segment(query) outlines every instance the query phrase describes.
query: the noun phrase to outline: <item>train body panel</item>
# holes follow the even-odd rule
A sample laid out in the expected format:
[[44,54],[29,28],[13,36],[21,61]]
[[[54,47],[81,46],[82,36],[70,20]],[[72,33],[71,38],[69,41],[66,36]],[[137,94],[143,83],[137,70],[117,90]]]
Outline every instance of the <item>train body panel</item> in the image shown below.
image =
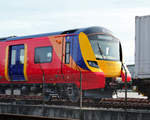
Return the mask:
[[[103,82],[98,85],[91,85],[92,82],[93,84],[97,83],[96,76],[100,73],[95,73],[85,70],[81,68],[76,64],[77,60],[75,56],[73,60],[73,58],[72,55],[74,55],[73,50],[71,52],[70,60],[70,64],[64,65],[63,63],[65,62],[64,53],[66,51],[62,51],[62,44],[64,39],[65,41],[64,37],[47,37],[43,38],[36,38],[17,41],[13,42],[13,44],[10,42],[3,48],[7,51],[3,52],[6,53],[5,57],[5,61],[4,61],[5,65],[6,66],[1,67],[3,71],[1,76],[6,79],[4,79],[3,83],[29,83],[42,83],[43,71],[45,75],[45,83],[73,83],[75,82],[78,86],[79,88],[80,76],[80,71],[82,71],[83,77],[83,89],[91,89],[95,88],[104,87],[104,83]],[[25,52],[24,69],[23,67],[24,75],[26,79],[22,80],[9,80],[11,79],[8,71],[10,71],[9,66],[9,50],[7,46],[21,46],[19,45],[24,45],[26,46],[25,50],[28,52]],[[35,62],[33,54],[35,54],[35,49],[38,48],[47,47],[49,46],[53,46],[53,53],[52,62],[48,63],[43,63],[37,64],[33,63]],[[94,82],[95,81],[90,82],[90,80],[87,84],[88,79],[92,79],[92,81],[94,77],[96,81]],[[103,80],[105,78],[102,72],[100,76],[103,76]],[[7,63],[5,63],[6,59],[7,61]],[[65,49],[65,45],[64,43],[64,47]],[[2,58],[3,60],[4,60],[4,58]],[[76,61],[74,61],[75,58]],[[63,56],[62,54],[63,52]],[[93,77],[92,75],[93,73]]]

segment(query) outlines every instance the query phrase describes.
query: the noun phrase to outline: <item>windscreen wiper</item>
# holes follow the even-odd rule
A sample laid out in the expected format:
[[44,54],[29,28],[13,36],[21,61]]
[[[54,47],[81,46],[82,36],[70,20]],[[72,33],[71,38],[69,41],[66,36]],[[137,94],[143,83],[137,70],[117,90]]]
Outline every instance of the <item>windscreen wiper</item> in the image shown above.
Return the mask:
[[103,52],[101,48],[101,47],[97,41],[97,44],[100,54],[102,57],[102,59],[104,59]]

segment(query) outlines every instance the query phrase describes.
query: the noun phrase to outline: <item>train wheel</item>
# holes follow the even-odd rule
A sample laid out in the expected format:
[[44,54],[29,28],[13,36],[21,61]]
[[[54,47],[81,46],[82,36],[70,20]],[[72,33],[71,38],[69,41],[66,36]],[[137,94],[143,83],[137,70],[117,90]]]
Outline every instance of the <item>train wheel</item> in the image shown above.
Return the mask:
[[67,94],[69,101],[74,102],[72,103],[78,102],[80,98],[80,94],[79,89],[75,84],[70,84],[67,88]]

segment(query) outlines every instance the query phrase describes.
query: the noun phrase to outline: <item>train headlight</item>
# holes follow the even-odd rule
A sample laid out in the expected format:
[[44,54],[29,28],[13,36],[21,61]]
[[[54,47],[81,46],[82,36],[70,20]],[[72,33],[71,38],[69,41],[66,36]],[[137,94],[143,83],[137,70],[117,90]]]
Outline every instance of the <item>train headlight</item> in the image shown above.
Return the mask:
[[99,67],[96,61],[87,61],[89,65],[89,66],[97,68],[99,68]]
[[116,79],[117,83],[122,83],[122,78],[121,77],[117,77]]

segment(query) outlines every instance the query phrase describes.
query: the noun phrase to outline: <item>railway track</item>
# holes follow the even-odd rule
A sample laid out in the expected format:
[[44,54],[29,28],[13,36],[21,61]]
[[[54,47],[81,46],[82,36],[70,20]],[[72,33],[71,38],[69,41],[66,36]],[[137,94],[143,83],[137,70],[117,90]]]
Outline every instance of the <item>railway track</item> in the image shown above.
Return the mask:
[[[124,98],[114,98],[116,99],[110,98],[104,98],[99,101],[100,102],[95,103],[91,103],[92,106],[99,107],[112,108],[116,108],[131,109],[150,109],[150,101],[146,99],[130,98],[129,97],[126,101]],[[82,103],[86,105],[84,106],[87,106],[86,103]]]
[[[126,100],[123,98],[103,98],[99,100],[94,101],[96,100],[83,99],[82,106],[85,107],[97,107],[102,108],[115,108],[132,109],[146,109],[150,110],[150,101],[147,99],[131,98],[127,98],[127,100]],[[25,104],[32,104],[36,105],[43,104],[43,97],[41,96],[25,96],[9,95],[0,95],[0,102],[4,102],[6,103],[13,102]],[[75,103],[69,102],[66,100],[62,100],[54,98],[52,101],[44,101],[44,104],[51,105],[57,105],[74,106],[79,106],[80,104],[79,102]]]

